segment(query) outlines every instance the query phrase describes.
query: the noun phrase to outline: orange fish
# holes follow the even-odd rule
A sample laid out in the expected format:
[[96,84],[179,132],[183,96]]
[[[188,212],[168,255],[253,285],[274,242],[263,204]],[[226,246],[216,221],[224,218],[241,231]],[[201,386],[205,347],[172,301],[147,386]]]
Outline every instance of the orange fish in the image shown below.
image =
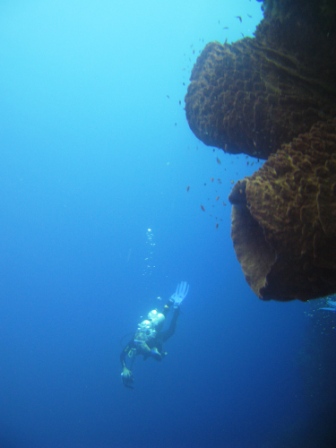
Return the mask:
[[189,192],[190,188],[189,184],[186,188],[186,191]]
[[202,205],[200,205],[201,210],[204,211],[205,211],[205,207]]

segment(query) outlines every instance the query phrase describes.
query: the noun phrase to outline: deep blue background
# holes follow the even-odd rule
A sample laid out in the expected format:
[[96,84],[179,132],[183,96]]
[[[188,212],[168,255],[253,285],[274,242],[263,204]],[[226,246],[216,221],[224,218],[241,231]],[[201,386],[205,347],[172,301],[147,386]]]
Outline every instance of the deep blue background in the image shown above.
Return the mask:
[[[307,320],[307,304],[262,302],[248,288],[235,256],[230,237],[230,207],[227,200],[233,182],[253,172],[262,163],[243,156],[230,156],[201,144],[189,130],[183,108],[190,73],[197,56],[209,40],[233,41],[252,34],[262,15],[259,3],[253,0],[143,0],[46,0],[3,0],[0,7],[0,188],[1,194],[0,283],[0,448],[211,447],[272,447],[292,426],[301,425],[309,412],[299,391],[301,381],[297,366]],[[180,280],[187,280],[192,287],[183,307],[175,336],[165,345],[169,354],[162,363],[138,360],[134,369],[136,390],[123,389],[120,378],[119,352],[142,316],[168,298]],[[148,239],[147,228],[152,229],[152,241]]]

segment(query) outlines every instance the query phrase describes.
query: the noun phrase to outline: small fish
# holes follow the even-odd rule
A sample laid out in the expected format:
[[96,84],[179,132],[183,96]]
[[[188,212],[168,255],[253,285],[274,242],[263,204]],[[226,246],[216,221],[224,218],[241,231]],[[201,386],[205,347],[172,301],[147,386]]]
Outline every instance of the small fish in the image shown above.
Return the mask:
[[252,15],[248,14],[246,15],[250,18],[252,18]]
[[202,205],[200,205],[201,210],[204,211],[205,211],[205,207]]
[[234,17],[237,18],[240,22],[241,24],[242,22],[242,18],[243,17],[239,16]]
[[213,177],[210,179],[212,183],[213,181],[214,183],[214,177]]
[[216,223],[216,229],[218,229],[219,225],[219,223]]
[[181,105],[181,100],[179,100],[179,105]]
[[170,99],[170,95],[167,94],[166,97],[168,99]]
[[231,185],[232,185],[236,182],[234,180],[230,180]]
[[217,202],[220,198],[220,196],[217,196],[216,199]]
[[186,188],[186,191],[189,192],[190,188],[189,184]]
[[217,157],[216,161],[217,161],[218,164],[221,164],[221,160]]
[[223,200],[223,206],[226,206],[227,205]]
[[223,29],[224,30],[226,30],[230,28],[228,26],[224,26]]

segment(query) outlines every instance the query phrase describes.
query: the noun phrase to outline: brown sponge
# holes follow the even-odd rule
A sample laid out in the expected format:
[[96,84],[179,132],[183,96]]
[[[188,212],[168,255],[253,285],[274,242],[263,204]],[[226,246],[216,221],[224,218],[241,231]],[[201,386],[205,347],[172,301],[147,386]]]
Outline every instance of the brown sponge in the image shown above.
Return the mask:
[[281,48],[272,48],[260,39],[247,38],[232,44],[209,43],[198,59],[192,71],[191,80],[185,100],[187,120],[191,129],[205,144],[218,147],[230,153],[243,152],[252,156],[266,159],[270,154],[275,152],[284,143],[288,143],[300,133],[307,132],[313,124],[326,117],[332,117],[335,109],[336,89],[330,79],[323,81],[317,77],[321,74],[306,67],[298,57]]
[[306,300],[327,295],[336,292],[336,119],[316,123],[309,132],[301,135],[269,157],[268,161],[255,173],[236,184],[230,196],[230,200],[233,205],[232,216],[232,237],[236,253],[248,282],[255,293],[262,299],[273,299],[285,301],[295,299]]
[[248,282],[259,297],[286,301],[293,299],[307,300],[336,292],[336,17],[335,0],[263,0],[264,18],[258,26],[254,38],[246,38],[231,44],[209,43],[198,58],[191,75],[191,80],[186,97],[186,114],[190,128],[205,144],[218,147],[229,153],[243,153],[268,160],[258,172],[235,185],[230,196],[232,204],[232,237],[236,253]]

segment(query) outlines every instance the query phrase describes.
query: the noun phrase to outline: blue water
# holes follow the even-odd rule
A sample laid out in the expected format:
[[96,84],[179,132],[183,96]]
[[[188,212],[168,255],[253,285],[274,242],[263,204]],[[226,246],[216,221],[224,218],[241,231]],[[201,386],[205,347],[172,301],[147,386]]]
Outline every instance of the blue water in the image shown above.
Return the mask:
[[[242,155],[232,156],[205,146],[190,132],[184,113],[184,99],[192,66],[207,41],[234,42],[244,36],[251,36],[262,17],[260,3],[252,0],[125,0],[28,0],[2,1],[0,8],[0,157],[1,225],[0,256],[0,448],[55,448],[230,447],[240,448],[275,447],[287,433],[303,428],[311,415],[300,386],[302,382],[298,366],[308,322],[307,304],[262,302],[252,293],[245,281],[230,239],[230,207],[227,198],[234,182],[255,171],[262,163]],[[166,343],[167,357],[160,363],[138,359],[134,367],[135,390],[125,389],[121,383],[119,354],[140,320],[150,309],[161,306],[182,279],[190,283],[190,292],[183,304],[175,336]]]

